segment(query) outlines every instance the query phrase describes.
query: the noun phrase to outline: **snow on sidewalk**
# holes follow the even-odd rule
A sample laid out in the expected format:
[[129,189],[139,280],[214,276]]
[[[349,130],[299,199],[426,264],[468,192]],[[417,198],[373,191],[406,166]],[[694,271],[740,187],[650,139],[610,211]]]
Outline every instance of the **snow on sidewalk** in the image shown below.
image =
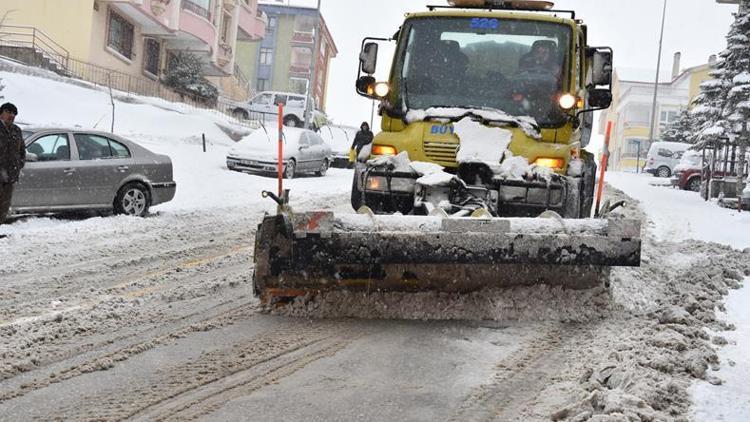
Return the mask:
[[[628,195],[638,200],[651,221],[650,229],[659,240],[682,241],[693,239],[719,243],[741,249],[750,248],[750,212],[739,212],[718,207],[715,203],[704,201],[697,193],[679,190],[669,187],[649,185],[655,180],[653,176],[608,172],[605,180]],[[736,331],[721,333],[731,343],[719,350],[721,368],[716,375],[725,382],[722,386],[716,386],[703,382],[695,383],[691,389],[694,404],[692,418],[696,421],[712,422],[716,421],[739,422],[747,421],[750,414],[750,385],[747,381],[750,377],[750,279],[746,279],[742,289],[730,292],[726,306],[726,314],[719,316],[737,327]]]
[[719,207],[715,203],[704,201],[697,193],[664,186],[653,186],[649,184],[655,180],[653,175],[609,172],[605,175],[605,181],[629,196],[640,201],[642,207],[653,223],[651,230],[658,240],[677,241],[693,239],[724,244],[740,249],[750,248],[750,212],[739,212]]

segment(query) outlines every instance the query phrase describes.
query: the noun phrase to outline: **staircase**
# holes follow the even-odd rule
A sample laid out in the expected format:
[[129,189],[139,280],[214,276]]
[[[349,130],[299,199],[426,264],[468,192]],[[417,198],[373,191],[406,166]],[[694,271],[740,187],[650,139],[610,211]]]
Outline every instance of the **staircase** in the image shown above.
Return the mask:
[[10,25],[0,25],[0,56],[4,56],[25,64],[31,66],[43,68],[64,76],[68,75],[68,62],[70,58],[69,52],[58,44],[43,32],[33,27]]

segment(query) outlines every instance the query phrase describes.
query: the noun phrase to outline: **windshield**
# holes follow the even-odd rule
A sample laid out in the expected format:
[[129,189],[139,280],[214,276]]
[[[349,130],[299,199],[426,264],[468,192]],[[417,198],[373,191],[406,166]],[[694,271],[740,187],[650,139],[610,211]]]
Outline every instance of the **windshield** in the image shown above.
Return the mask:
[[405,27],[405,36],[393,74],[402,100],[408,110],[437,107],[484,108],[498,109],[515,116],[529,116],[535,118],[541,127],[557,127],[565,122],[563,113],[557,105],[557,98],[563,87],[571,34],[570,28],[560,24],[533,21],[468,18],[424,18],[410,20]]

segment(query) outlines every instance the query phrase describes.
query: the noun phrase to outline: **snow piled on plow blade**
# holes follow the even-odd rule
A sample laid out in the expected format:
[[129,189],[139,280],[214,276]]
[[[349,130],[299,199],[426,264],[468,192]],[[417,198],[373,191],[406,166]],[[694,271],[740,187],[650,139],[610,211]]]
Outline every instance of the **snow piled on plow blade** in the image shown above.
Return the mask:
[[266,217],[260,227],[256,239],[255,293],[265,301],[277,298],[288,298],[325,291],[345,290],[371,292],[405,291],[470,292],[490,288],[543,285],[563,287],[569,289],[588,289],[606,283],[610,266],[640,266],[640,222],[633,220],[583,220],[500,218],[487,219],[410,216],[375,216],[366,214],[335,216],[329,212],[313,212],[293,215],[284,213]]

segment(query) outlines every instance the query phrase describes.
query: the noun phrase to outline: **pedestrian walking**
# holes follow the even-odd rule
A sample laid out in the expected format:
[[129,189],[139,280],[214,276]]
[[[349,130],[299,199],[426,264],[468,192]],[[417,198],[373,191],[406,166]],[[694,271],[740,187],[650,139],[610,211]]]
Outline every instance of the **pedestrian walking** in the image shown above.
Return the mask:
[[21,129],[13,123],[18,113],[16,106],[11,103],[5,103],[0,108],[0,224],[4,223],[11,205],[13,186],[17,181],[21,170],[25,164],[26,152]]
[[374,136],[370,129],[368,122],[363,122],[360,127],[360,131],[356,132],[355,138],[351,147],[352,153],[350,153],[350,162],[362,161],[366,160],[369,156],[369,152],[367,155],[368,157],[360,157],[362,151],[364,147],[371,144]]

